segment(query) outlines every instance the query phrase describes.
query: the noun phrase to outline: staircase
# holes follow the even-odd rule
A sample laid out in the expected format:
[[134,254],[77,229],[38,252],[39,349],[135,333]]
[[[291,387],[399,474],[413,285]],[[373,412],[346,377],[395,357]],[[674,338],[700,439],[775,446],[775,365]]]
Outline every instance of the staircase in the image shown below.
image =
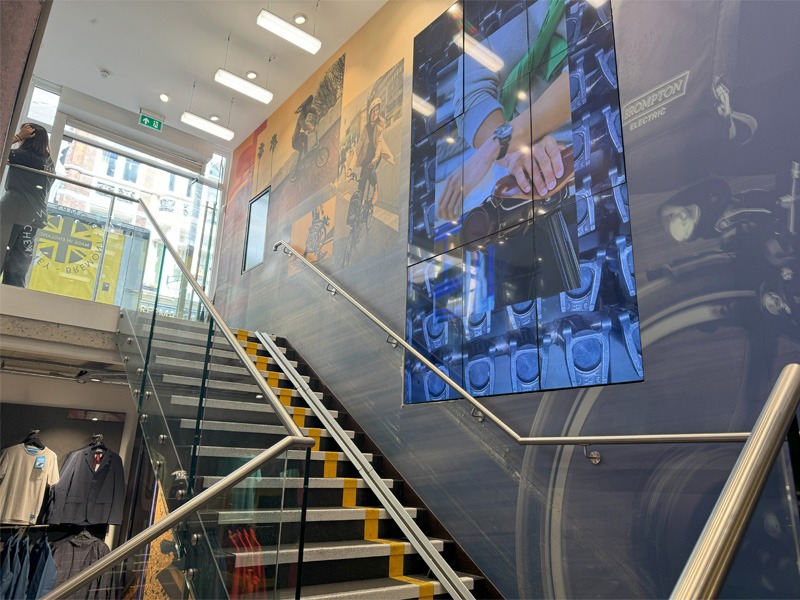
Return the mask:
[[[297,579],[301,577],[303,599],[397,599],[450,597],[428,568],[335,441],[252,333],[238,330],[237,339],[304,434],[316,440],[307,463],[305,450],[288,450],[283,460],[273,461],[187,522],[184,533],[186,553],[185,571],[197,598],[294,598]],[[156,419],[167,432],[181,468],[166,467],[173,477],[164,483],[168,504],[172,509],[185,499],[204,490],[285,436],[287,432],[221,333],[211,336],[210,362],[205,373],[206,387],[201,395],[209,324],[159,317],[153,328],[148,370],[154,391],[145,399],[142,412],[158,413],[152,400],[156,396],[161,414]],[[282,339],[271,338],[360,449],[370,443],[363,434],[347,427],[351,417],[333,406],[335,400]],[[499,597],[481,577],[459,573],[460,578],[476,597]],[[451,565],[458,555],[452,540],[428,538]],[[430,516],[422,506],[409,506],[404,509],[427,532]],[[363,454],[378,474],[392,468],[377,453]],[[380,477],[402,503],[406,493],[403,481]],[[306,521],[300,524],[304,484],[308,489]],[[151,325],[140,321],[136,337],[147,339]],[[161,431],[148,414],[152,434]],[[302,564],[298,559],[302,539]]]

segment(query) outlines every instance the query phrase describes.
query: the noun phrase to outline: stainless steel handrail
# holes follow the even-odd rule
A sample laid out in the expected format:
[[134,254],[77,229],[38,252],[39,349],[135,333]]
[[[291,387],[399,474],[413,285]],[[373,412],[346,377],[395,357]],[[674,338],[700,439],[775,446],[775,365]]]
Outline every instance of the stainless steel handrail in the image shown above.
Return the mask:
[[134,554],[141,548],[154,540],[181,521],[194,513],[216,497],[243,480],[271,459],[294,446],[308,446],[307,437],[288,436],[249,461],[244,465],[193,498],[111,552],[74,577],[44,596],[41,600],[56,600],[68,597],[88,584],[107,570]]
[[[280,421],[287,429],[290,435],[298,437],[304,437],[302,432],[272,390],[266,383],[251,359],[241,347],[237,339],[225,322],[181,258],[169,241],[151,212],[141,200],[124,196],[65,177],[20,165],[8,165],[8,166],[77,185],[103,194],[110,195],[136,203],[141,207],[158,235],[193,289],[244,366],[248,373],[254,380],[259,390],[269,402]],[[312,438],[308,438],[310,442],[305,445],[312,446],[314,442]]]
[[373,467],[335,418],[330,413],[296,369],[268,336],[256,332],[256,336],[296,388],[314,413],[324,424],[327,431],[338,444],[347,458],[351,461],[382,505],[451,597],[462,600],[475,600],[473,596],[454,570],[450,567],[382,479],[375,471]]
[[[305,437],[302,432],[273,391],[263,378],[253,362],[240,345],[238,340],[224,321],[210,300],[169,241],[148,208],[142,201],[138,203],[148,218],[167,249],[222,333],[237,355],[263,395],[267,398],[281,424],[289,431],[290,435],[298,437]],[[313,438],[305,438],[309,441],[305,444],[310,447],[315,443]]]
[[674,443],[743,442],[747,440],[749,432],[700,433],[692,434],[605,435],[546,437],[525,437],[521,436],[430,361],[352,297],[331,279],[290,246],[286,241],[280,240],[272,246],[275,252],[282,245],[284,253],[293,255],[324,280],[336,293],[340,294],[381,329],[395,342],[412,354],[433,372],[450,386],[488,419],[519,445],[576,445],[625,444],[661,444]]
[[800,364],[790,364],[784,367],[769,396],[700,536],[671,595],[674,600],[716,598],[723,584],[745,531],[754,511],[772,466],[784,441],[788,429],[800,403]]
[[34,173],[75,185],[100,193],[100,194],[112,196],[132,202],[136,203],[141,201],[138,199],[116,193],[114,191],[105,189],[90,185],[68,177],[16,164],[8,164],[7,167]]

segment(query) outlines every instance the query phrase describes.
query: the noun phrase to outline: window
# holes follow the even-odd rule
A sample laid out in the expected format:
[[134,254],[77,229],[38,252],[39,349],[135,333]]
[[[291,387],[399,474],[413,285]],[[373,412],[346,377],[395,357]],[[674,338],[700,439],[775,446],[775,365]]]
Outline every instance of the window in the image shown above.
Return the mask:
[[45,125],[53,125],[59,102],[60,97],[58,94],[51,92],[39,87],[34,87],[32,94],[27,116],[30,119]]
[[176,179],[176,175],[172,173],[170,173],[169,178],[169,183],[168,188],[170,192],[174,192],[175,188]]
[[269,189],[268,189],[250,202],[245,242],[243,265],[243,272],[247,271],[260,264],[263,263],[264,257],[269,196]]
[[118,155],[114,153],[106,151],[103,151],[103,156],[106,163],[106,175],[109,177],[115,177],[116,166]]
[[136,182],[137,179],[139,163],[130,159],[126,158],[123,176],[123,180],[130,182]]

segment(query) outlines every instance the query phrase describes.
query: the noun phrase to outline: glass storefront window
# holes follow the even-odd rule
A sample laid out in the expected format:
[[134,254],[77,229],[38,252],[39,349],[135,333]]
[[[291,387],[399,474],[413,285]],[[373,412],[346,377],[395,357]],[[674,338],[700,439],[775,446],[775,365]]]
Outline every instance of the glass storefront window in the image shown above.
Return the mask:
[[28,119],[35,121],[48,126],[52,126],[54,122],[60,98],[58,94],[49,91],[35,85],[33,89],[31,100],[27,115]]
[[[221,180],[215,177],[224,171],[225,158],[216,155],[204,170],[205,174],[196,174],[133,151],[127,154],[121,146],[87,133],[67,127],[55,165],[57,173],[77,183],[55,180],[49,195],[49,225],[39,233],[36,253],[31,272],[30,288],[106,303],[116,303],[124,285],[130,287],[131,282],[142,290],[144,304],[159,286],[159,249],[164,247],[137,203],[124,200],[129,198],[143,203],[151,212],[168,239],[203,287],[210,279],[214,251]],[[177,305],[187,290],[173,288],[186,287],[186,279],[164,271],[161,276],[162,306]],[[122,273],[132,252],[140,254],[143,271],[132,280],[130,274]],[[108,195],[82,186],[77,182],[108,191]],[[72,138],[71,133],[83,139],[97,140],[97,145]]]

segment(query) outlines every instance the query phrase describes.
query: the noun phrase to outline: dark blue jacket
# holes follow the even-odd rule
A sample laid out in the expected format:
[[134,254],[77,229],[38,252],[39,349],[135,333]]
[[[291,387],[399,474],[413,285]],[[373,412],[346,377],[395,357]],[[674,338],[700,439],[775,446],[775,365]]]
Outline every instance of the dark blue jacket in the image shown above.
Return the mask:
[[70,453],[62,468],[59,482],[52,489],[52,509],[48,520],[49,524],[121,524],[125,498],[125,486],[123,466],[120,457],[110,449],[106,449],[96,471],[94,464],[94,451],[90,446]]
[[36,600],[53,590],[57,576],[56,568],[51,549],[46,536],[42,536],[33,546],[30,552],[31,571],[27,589],[27,600]]

